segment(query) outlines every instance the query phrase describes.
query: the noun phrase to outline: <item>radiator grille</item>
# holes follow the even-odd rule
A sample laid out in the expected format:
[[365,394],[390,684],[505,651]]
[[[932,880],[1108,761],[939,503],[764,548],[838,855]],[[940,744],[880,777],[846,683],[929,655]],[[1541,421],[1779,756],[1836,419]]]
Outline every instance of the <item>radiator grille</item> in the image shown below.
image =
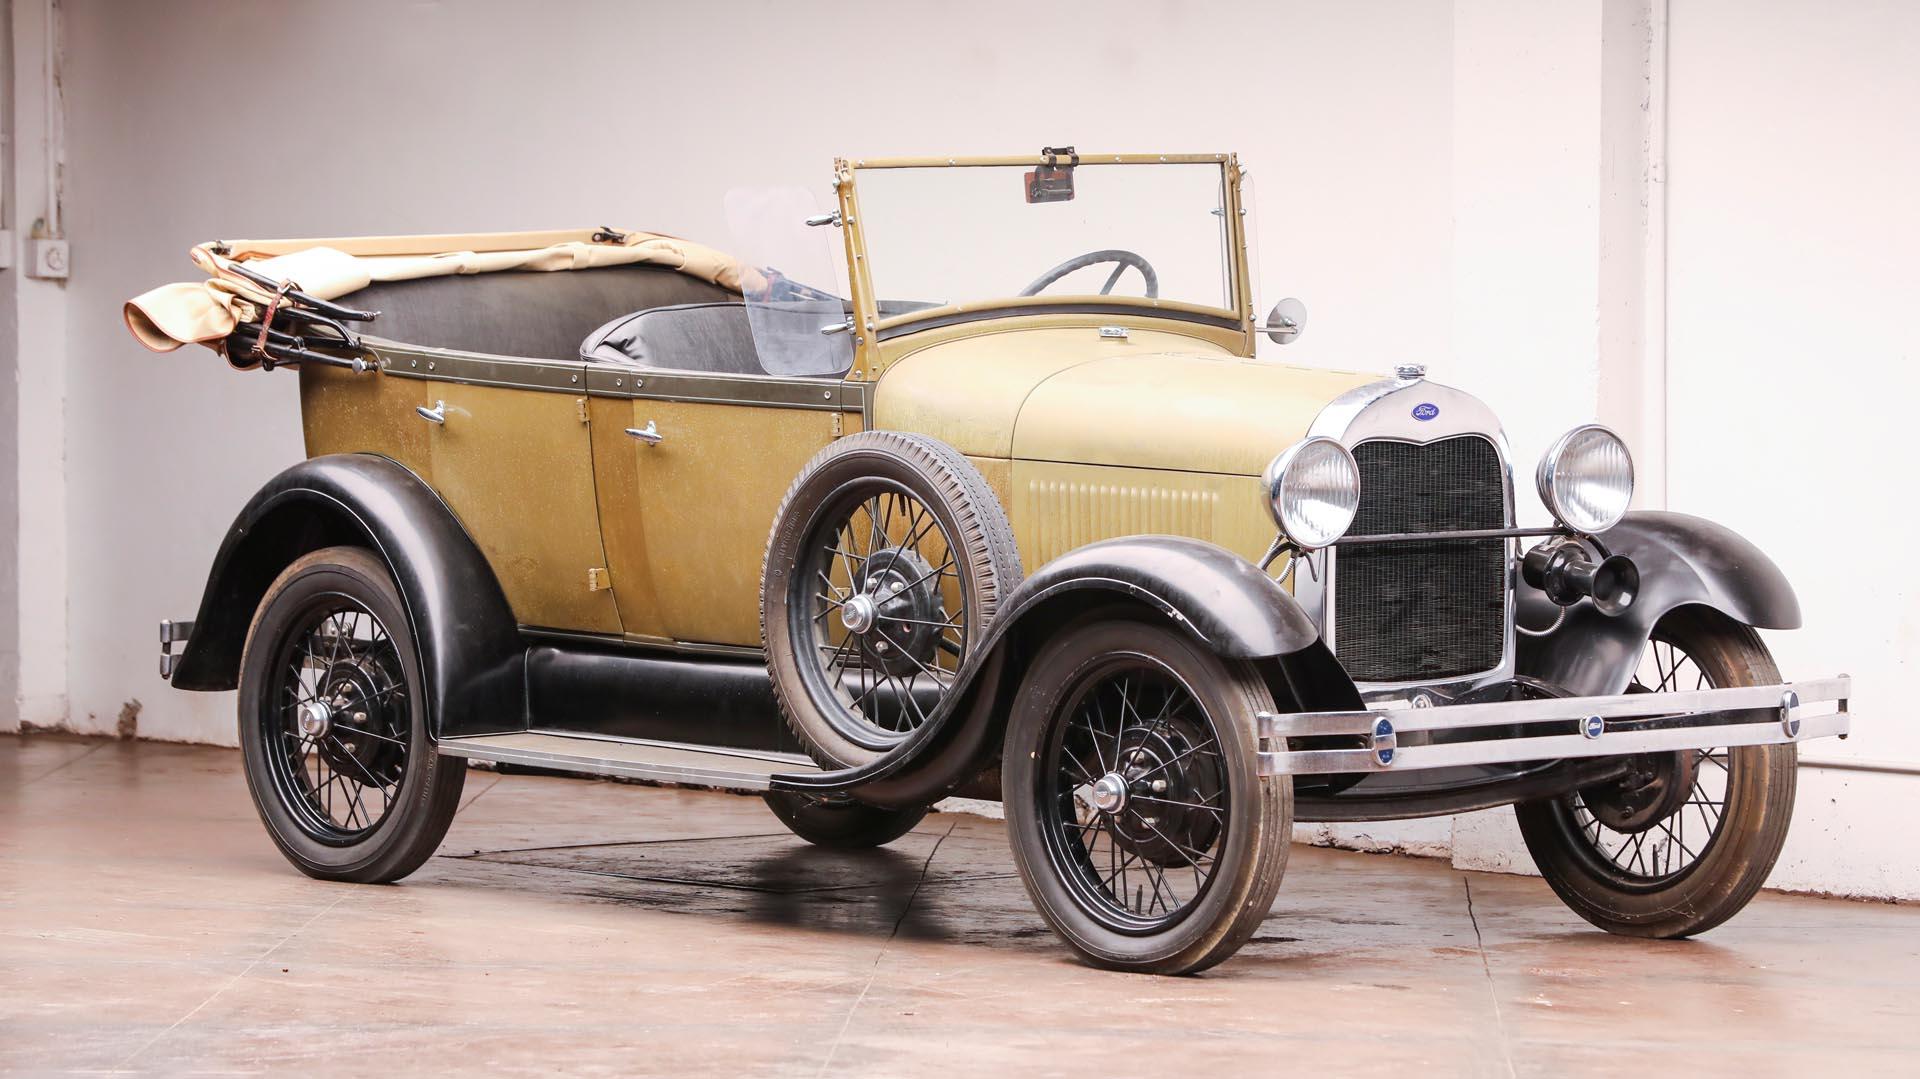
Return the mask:
[[[1335,564],[1335,650],[1351,676],[1362,682],[1395,682],[1437,679],[1483,672],[1499,665],[1505,639],[1506,543],[1497,539],[1369,545],[1340,548]],[[1349,535],[1496,528],[1506,525],[1502,466],[1493,444],[1470,434],[1421,445],[1383,440],[1362,442],[1353,449],[1361,474],[1361,503]]]

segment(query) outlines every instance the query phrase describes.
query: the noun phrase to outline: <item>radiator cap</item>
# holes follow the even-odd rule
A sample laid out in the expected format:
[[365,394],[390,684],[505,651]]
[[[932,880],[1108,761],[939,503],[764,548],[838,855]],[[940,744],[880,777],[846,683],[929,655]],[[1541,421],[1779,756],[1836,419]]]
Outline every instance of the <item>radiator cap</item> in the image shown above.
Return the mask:
[[1425,378],[1427,370],[1425,364],[1413,363],[1396,364],[1395,371],[1396,377],[1403,381],[1415,381]]

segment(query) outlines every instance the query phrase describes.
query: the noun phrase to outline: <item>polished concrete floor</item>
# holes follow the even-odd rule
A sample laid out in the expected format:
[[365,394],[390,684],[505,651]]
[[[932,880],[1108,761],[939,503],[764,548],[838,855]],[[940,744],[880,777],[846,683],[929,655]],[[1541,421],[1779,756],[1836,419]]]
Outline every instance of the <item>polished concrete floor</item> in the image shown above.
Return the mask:
[[837,855],[788,837],[756,798],[476,772],[442,854],[399,887],[328,885],[299,876],[276,854],[254,816],[233,750],[34,736],[0,738],[0,1072],[292,1073],[379,1076],[425,1072],[608,1074],[1158,1076],[1214,1075],[1920,1074],[1920,909],[1765,894],[1734,922],[1694,942],[1642,942],[1591,932],[1534,879],[1455,872],[1442,862],[1297,848],[1273,916],[1237,958],[1199,978],[1168,979],[1108,974],[1077,965],[1029,908],[995,821],[940,814],[888,850]]

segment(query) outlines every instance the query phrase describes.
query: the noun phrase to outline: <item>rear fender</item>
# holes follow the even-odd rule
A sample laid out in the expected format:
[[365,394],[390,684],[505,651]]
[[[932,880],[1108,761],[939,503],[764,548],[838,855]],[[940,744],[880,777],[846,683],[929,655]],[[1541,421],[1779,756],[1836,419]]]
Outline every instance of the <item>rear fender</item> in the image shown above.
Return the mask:
[[341,544],[369,548],[386,563],[400,591],[424,671],[428,730],[436,735],[493,733],[524,728],[525,647],[506,599],[484,557],[449,508],[419,476],[390,459],[368,454],[341,454],[313,458],[289,468],[270,480],[240,512],[216,555],[190,637],[174,671],[172,685],[187,690],[234,690],[249,628],[268,587],[291,562],[312,551]]

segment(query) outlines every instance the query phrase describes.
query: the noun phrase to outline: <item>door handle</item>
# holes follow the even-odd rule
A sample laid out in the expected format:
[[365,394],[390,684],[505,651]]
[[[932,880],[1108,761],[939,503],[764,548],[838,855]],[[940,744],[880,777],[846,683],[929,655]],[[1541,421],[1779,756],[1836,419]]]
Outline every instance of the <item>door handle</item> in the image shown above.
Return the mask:
[[662,442],[664,437],[657,429],[655,421],[650,419],[644,428],[625,428],[626,434],[649,445],[656,445]]
[[432,409],[422,406],[416,406],[415,412],[422,418],[436,425],[443,425],[446,421],[446,406],[444,400],[439,400]]

